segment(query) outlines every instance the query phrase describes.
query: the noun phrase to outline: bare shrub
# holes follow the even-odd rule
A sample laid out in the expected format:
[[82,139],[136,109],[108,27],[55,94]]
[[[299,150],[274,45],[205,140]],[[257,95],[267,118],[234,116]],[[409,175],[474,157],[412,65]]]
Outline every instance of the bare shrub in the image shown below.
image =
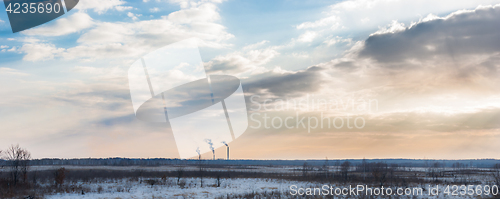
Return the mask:
[[31,153],[25,149],[22,148],[18,145],[11,145],[4,153],[4,157],[7,161],[7,165],[10,169],[10,177],[12,182],[14,186],[20,181],[18,180],[22,178],[23,182],[26,182],[29,168],[29,162],[31,158]]
[[103,191],[103,188],[100,184],[97,188],[97,192],[100,193],[104,192]]
[[60,168],[54,172],[54,177],[56,186],[59,186],[63,184],[66,177],[66,169],[63,167]]
[[144,181],[146,182],[146,183],[152,187],[155,185],[159,184],[159,181],[156,179],[149,179]]

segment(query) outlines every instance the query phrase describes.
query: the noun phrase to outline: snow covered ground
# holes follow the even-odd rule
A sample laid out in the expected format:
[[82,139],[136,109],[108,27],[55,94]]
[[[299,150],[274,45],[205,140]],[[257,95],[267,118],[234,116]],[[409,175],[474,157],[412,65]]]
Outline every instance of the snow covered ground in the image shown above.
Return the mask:
[[[60,193],[53,195],[46,195],[45,198],[50,199],[69,199],[73,198],[94,199],[136,199],[149,198],[153,199],[174,198],[240,198],[250,193],[261,194],[267,193],[268,198],[276,198],[277,194],[280,194],[282,198],[298,198],[291,195],[292,192],[290,186],[296,185],[295,189],[299,188],[303,188],[303,193],[307,192],[307,188],[321,188],[324,184],[304,182],[257,178],[235,179],[221,179],[221,183],[220,187],[216,187],[217,181],[213,178],[203,178],[203,187],[200,187],[200,178],[186,178],[181,180],[182,186],[178,186],[176,178],[166,178],[160,184],[150,185],[147,179],[136,181],[132,181],[128,179],[113,181],[94,183],[78,183],[75,185],[85,191],[83,196],[81,192],[71,193]],[[414,199],[435,198],[493,198],[491,194],[487,196],[483,194],[482,196],[465,194],[461,194],[460,189],[456,192],[459,196],[450,196],[451,192],[446,194],[446,185],[424,185],[409,187],[409,189],[420,188],[425,188],[418,195],[413,194],[396,197],[396,189],[400,187],[385,187],[393,189],[393,197],[379,195],[372,198],[410,198]],[[435,196],[429,195],[429,188],[437,188],[439,196]],[[334,184],[328,185],[341,189],[350,187]],[[335,197],[338,198],[359,198],[355,194],[348,197]],[[317,198],[322,198],[320,194],[316,193]],[[269,197],[272,192],[274,197]],[[453,192],[453,189],[448,190]]]
[[200,187],[200,178],[190,178],[181,180],[182,184],[185,183],[184,188],[178,187],[176,178],[167,178],[165,184],[151,185],[147,184],[145,180],[141,182],[133,182],[126,180],[110,182],[95,183],[89,184],[79,183],[83,188],[90,191],[83,195],[80,193],[48,195],[45,197],[49,199],[76,198],[101,199],[132,198],[212,198],[242,195],[252,193],[260,193],[278,191],[285,192],[289,191],[290,184],[294,184],[303,187],[311,187],[315,185],[308,182],[295,182],[279,180],[265,179],[221,179],[221,184],[219,188],[215,186],[217,182],[215,178],[203,178],[204,187]]
[[[61,167],[55,166],[35,166],[30,169],[41,175],[45,172],[45,178],[39,179],[38,184],[43,192],[44,198],[51,199],[81,198],[86,199],[110,199],[147,198],[151,199],[172,198],[264,198],[260,196],[267,196],[267,198],[275,198],[279,195],[283,198],[305,198],[292,196],[291,186],[295,185],[296,190],[302,188],[301,193],[305,193],[308,189],[323,188],[324,184],[316,182],[297,181],[283,180],[288,179],[305,180],[299,177],[304,174],[301,166],[241,166],[228,168],[216,167],[204,168],[205,174],[216,172],[224,173],[231,169],[233,178],[220,178],[220,187],[217,187],[217,179],[205,177],[201,186],[201,178],[187,176],[197,176],[192,173],[181,178],[179,182],[177,178],[171,177],[172,173],[161,178],[164,171],[173,172],[179,172],[180,167],[185,172],[199,171],[200,167],[192,166],[185,166],[181,167],[172,165],[148,167],[144,166],[70,166],[66,165],[65,168],[69,174],[61,187],[55,189],[52,171]],[[422,178],[427,183],[435,181],[427,172],[428,168],[413,168],[403,171],[397,171],[398,178],[414,179],[407,182],[403,188],[422,188],[424,192],[419,195],[412,194],[404,196],[377,196],[371,198],[410,198],[414,199],[437,198],[493,198],[490,196],[471,194],[460,195],[462,190],[458,187],[458,196],[445,195],[446,186],[463,183],[476,186],[493,185],[493,180],[488,172],[480,172],[448,175],[439,177],[439,196],[429,195],[429,188],[434,188],[436,185],[410,183]],[[343,180],[336,179],[337,184],[325,184],[339,189],[349,188],[350,181],[342,184]],[[308,171],[307,175],[312,177],[325,172],[319,168]],[[336,167],[328,167],[329,174],[338,173],[340,169]],[[364,198],[360,196],[349,195],[336,198]],[[160,172],[153,175],[142,175],[141,172]],[[366,174],[357,172],[351,174],[360,177]],[[307,198],[322,198],[320,193],[316,193],[316,197],[304,197]],[[449,168],[441,168],[442,171],[454,171]],[[244,175],[239,175],[235,172],[248,172]],[[283,177],[270,174],[277,174],[282,173]],[[394,193],[398,187],[391,187]],[[105,175],[109,171],[115,175]],[[379,181],[370,183],[375,186]],[[357,184],[354,183],[350,185],[356,188]],[[154,176],[157,178],[149,178],[144,176]],[[366,173],[367,177],[374,174]],[[84,176],[102,176],[100,177],[88,177]],[[242,178],[234,178],[238,175]],[[399,184],[397,183],[389,183],[385,184]],[[259,196],[253,197],[252,194]]]

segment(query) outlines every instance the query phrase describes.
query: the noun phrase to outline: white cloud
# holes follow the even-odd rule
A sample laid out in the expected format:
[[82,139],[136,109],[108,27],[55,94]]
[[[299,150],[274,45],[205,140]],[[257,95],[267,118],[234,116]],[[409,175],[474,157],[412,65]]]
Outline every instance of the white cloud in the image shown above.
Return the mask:
[[25,76],[29,75],[29,74],[21,72],[15,69],[4,67],[0,67],[0,75],[5,74],[10,75],[14,75]]
[[[481,4],[487,4],[496,2],[500,2],[500,0],[457,1],[451,0],[443,0],[439,1],[427,0],[416,1],[394,0],[348,0],[341,1],[330,6],[315,20],[307,21],[294,25],[299,35],[291,40],[296,42],[294,48],[302,48],[294,53],[302,52],[304,48],[309,48],[309,51],[314,51],[308,63],[299,60],[289,63],[287,68],[299,69],[300,66],[293,66],[299,64],[315,64],[327,61],[334,56],[339,56],[350,46],[366,37],[368,32],[375,33],[378,29],[380,33],[401,31],[403,27],[402,23],[411,24],[419,21],[432,19],[432,13],[442,15],[466,8],[474,8]],[[353,38],[353,41],[342,41],[335,39],[336,36],[347,38]]]
[[17,50],[17,48],[15,47],[10,48],[12,49],[7,50],[7,52],[16,52]]
[[74,8],[81,10],[92,10],[97,13],[101,14],[111,9],[117,9],[124,10],[124,7],[120,7],[127,2],[120,0],[86,0],[84,1],[79,1],[78,5]]
[[[223,42],[235,36],[228,33],[225,27],[217,23],[221,17],[218,13],[218,9],[214,4],[206,3],[198,6],[180,10],[172,13],[159,19],[143,20],[139,19],[140,14],[126,13],[135,22],[104,22],[94,21],[84,13],[80,13],[88,19],[83,27],[91,26],[89,30],[84,30],[84,33],[77,40],[78,46],[72,47],[66,49],[57,47],[55,45],[32,38],[25,38],[23,42],[27,43],[21,51],[27,54],[24,60],[43,60],[55,58],[90,60],[116,58],[122,57],[121,61],[125,62],[136,59],[139,55],[177,41],[194,37],[199,38],[198,43],[200,47],[223,48],[230,46]],[[33,30],[27,34],[49,35],[66,34],[80,30],[82,27],[62,27],[62,23],[59,22],[55,29],[64,29],[57,31],[46,28]],[[47,51],[42,52],[34,52],[35,48],[42,48]],[[66,21],[62,22],[70,23],[70,18]]]
[[315,28],[320,27],[329,26],[329,28],[334,29],[340,27],[341,23],[341,21],[340,17],[334,15],[312,22],[305,22],[296,26],[297,29],[304,29]]
[[317,36],[318,34],[316,32],[312,31],[308,31],[298,37],[297,41],[302,42],[310,42],[314,40]]
[[337,36],[334,37],[334,38],[326,40],[326,41],[323,42],[329,46],[334,45],[340,43],[346,43],[347,45],[351,45],[353,42],[352,38],[345,38],[345,39],[341,37]]
[[115,7],[117,11],[122,11],[134,9],[133,8],[132,6],[117,6]]
[[82,12],[78,12],[68,17],[59,19],[53,23],[49,23],[40,27],[23,31],[22,33],[27,35],[50,36],[58,36],[65,35],[78,32],[91,27],[94,23],[93,19],[87,14]]
[[292,56],[298,58],[308,58],[310,57],[308,53],[306,52],[301,52],[297,53],[292,53]]
[[10,46],[4,45],[0,45],[0,49],[8,48]]
[[367,23],[371,20],[367,17],[360,19],[361,23]]
[[[363,41],[354,43],[350,50],[345,51],[342,57],[327,62],[313,65],[320,69],[303,75],[309,78],[298,77],[289,72],[279,80],[275,72],[264,77],[260,74],[247,77],[250,84],[246,84],[249,91],[270,96],[278,96],[282,98],[308,94],[327,99],[332,97],[345,96],[379,100],[380,112],[388,113],[388,117],[395,118],[407,115],[404,122],[399,129],[430,129],[440,131],[454,130],[466,120],[450,119],[450,115],[458,117],[467,116],[497,118],[498,113],[492,113],[488,110],[500,108],[500,90],[498,86],[500,82],[500,38],[499,33],[500,5],[496,6],[483,6],[473,10],[462,10],[443,17],[432,16],[409,26],[394,22]],[[384,121],[385,128],[394,124],[385,116],[375,115],[372,122]],[[331,37],[326,40],[332,44],[353,42],[341,37]],[[481,126],[474,123],[474,127],[487,129],[491,126]],[[425,118],[434,114],[432,121]],[[301,57],[300,52],[291,56]],[[478,119],[477,121],[490,121],[487,119]],[[288,79],[289,83],[280,84]],[[374,130],[370,127],[365,130]]]
[[452,0],[443,0],[439,1],[429,0],[415,1],[393,0],[347,0],[331,5],[325,13],[323,18],[313,21],[304,22],[296,26],[297,29],[315,29],[339,31],[343,30],[350,31],[364,31],[379,27],[389,23],[394,20],[403,21],[409,21],[421,18],[431,13],[438,14],[443,14],[466,8],[474,8],[478,5],[485,5],[499,3],[499,0],[458,1]]
[[135,21],[139,19],[138,17],[143,15],[141,14],[136,14],[129,12],[127,14],[128,18],[129,17],[133,20]]
[[33,37],[25,37],[27,38],[22,38],[21,41],[25,43],[36,43],[41,42],[41,40]]
[[271,47],[270,48],[255,50],[250,50],[246,52],[236,52],[221,56],[218,56],[213,59],[205,64],[206,69],[208,74],[218,74],[216,73],[230,74],[238,76],[244,76],[250,74],[261,73],[267,71],[269,71],[262,66],[270,61],[280,53]]
[[119,43],[111,43],[107,44],[83,45],[67,49],[64,51],[58,52],[62,58],[67,59],[83,59],[89,61],[99,59],[104,59],[123,58],[123,57],[135,59],[135,57],[139,55],[145,51],[140,49],[139,49],[126,45]]
[[196,22],[214,22],[220,20],[220,16],[217,8],[214,4],[208,3],[201,5],[197,7],[193,7],[188,9],[185,9],[171,13],[167,17],[168,20],[177,23],[184,24]]
[[406,30],[404,23],[399,23],[395,20],[393,20],[392,23],[385,27],[380,27],[378,31],[370,35],[380,34],[393,33],[400,32]]
[[4,21],[0,19],[0,23],[4,23],[6,21]]
[[[107,22],[98,23],[94,28],[83,34],[77,41],[82,45],[67,50],[63,57],[65,58],[92,57],[92,59],[99,58],[107,58],[102,55],[93,53],[101,51],[108,56],[113,53],[117,55],[112,57],[124,57],[133,58],[137,55],[174,42],[192,37],[199,38],[199,45],[216,48],[222,48],[228,45],[223,43],[234,36],[226,32],[225,27],[217,23],[220,18],[216,7],[212,4],[203,4],[198,7],[190,8],[174,12],[160,19],[146,20],[128,23],[122,22],[111,23]],[[138,16],[132,13],[128,15],[133,18]],[[79,54],[71,54],[74,52],[79,52]]]
[[182,8],[196,7],[205,3],[221,3],[226,0],[169,0],[170,3],[177,4]]
[[149,11],[155,13],[155,12],[159,12],[161,10],[157,7],[156,7],[149,9]]
[[20,49],[20,51],[24,52],[26,54],[23,58],[23,60],[28,61],[40,61],[52,59],[57,55],[63,52],[65,50],[62,48],[56,48],[55,45],[51,44],[43,43],[28,43],[23,45]]
[[243,50],[247,50],[254,49],[261,46],[266,44],[270,42],[266,40],[263,40],[263,41],[256,43],[248,45],[243,47]]

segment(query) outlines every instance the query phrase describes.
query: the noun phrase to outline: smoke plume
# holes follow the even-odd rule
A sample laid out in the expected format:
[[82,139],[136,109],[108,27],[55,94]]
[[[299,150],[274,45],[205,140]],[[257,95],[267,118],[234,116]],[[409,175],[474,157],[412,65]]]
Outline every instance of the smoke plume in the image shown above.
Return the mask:
[[205,139],[205,141],[210,145],[210,149],[212,150],[213,153],[214,149],[213,144],[211,139]]

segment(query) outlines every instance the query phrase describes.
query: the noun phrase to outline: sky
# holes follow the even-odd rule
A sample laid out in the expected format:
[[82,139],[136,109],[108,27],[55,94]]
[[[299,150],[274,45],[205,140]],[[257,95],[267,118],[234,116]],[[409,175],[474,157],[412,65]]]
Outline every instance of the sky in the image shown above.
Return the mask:
[[[249,127],[243,135],[230,144],[232,158],[247,159],[427,158],[440,159],[500,158],[500,87],[500,33],[500,0],[465,1],[435,0],[408,1],[396,0],[297,1],[293,0],[270,1],[260,0],[245,1],[229,0],[151,0],[135,1],[113,0],[82,0],[72,11],[50,22],[18,33],[12,33],[6,12],[0,12],[0,149],[17,144],[31,151],[34,158],[141,157],[179,158],[174,138],[168,125],[144,123],[135,117],[128,86],[127,71],[134,61],[151,51],[185,39],[197,38],[200,54],[207,74],[229,74],[241,79],[248,111]],[[335,125],[320,124],[324,117],[337,118]],[[216,157],[224,157],[225,147],[216,149]],[[292,117],[287,123],[291,128],[278,124],[288,117]],[[298,121],[305,116],[306,126]],[[204,153],[203,158],[210,158],[212,154]]]

